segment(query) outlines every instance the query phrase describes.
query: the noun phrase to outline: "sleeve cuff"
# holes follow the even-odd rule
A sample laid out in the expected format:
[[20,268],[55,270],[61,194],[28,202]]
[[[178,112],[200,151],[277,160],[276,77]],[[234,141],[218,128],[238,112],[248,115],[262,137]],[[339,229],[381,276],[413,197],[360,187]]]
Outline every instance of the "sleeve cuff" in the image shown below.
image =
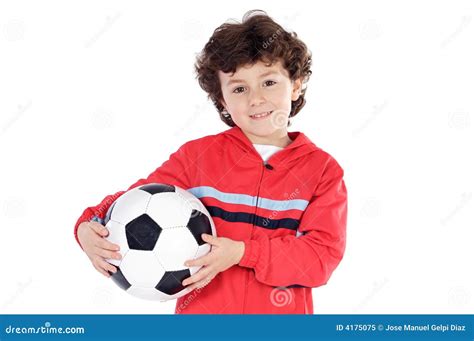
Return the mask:
[[250,268],[254,268],[257,263],[259,256],[260,251],[260,247],[257,241],[255,240],[246,240],[244,241],[245,245],[245,249],[244,254],[238,265],[244,267]]

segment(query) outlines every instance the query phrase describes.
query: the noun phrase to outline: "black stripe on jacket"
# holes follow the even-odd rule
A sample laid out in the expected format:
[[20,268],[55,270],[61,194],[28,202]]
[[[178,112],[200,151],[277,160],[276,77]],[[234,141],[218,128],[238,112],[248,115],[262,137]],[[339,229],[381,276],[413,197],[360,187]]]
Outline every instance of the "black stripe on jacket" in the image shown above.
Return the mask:
[[252,224],[264,228],[271,229],[284,228],[296,231],[299,225],[299,220],[291,218],[273,219],[265,218],[261,216],[249,213],[241,212],[230,212],[215,206],[206,206],[206,207],[210,214],[214,217],[218,217],[226,221],[231,222],[240,222]]

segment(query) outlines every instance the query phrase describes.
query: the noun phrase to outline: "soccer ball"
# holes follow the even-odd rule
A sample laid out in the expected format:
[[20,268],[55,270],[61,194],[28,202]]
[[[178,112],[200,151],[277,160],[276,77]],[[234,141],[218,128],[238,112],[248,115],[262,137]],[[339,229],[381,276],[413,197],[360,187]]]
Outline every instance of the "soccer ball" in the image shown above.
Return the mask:
[[117,267],[117,273],[110,273],[113,281],[121,288],[131,295],[144,299],[164,301],[181,297],[190,291],[180,283],[185,279],[197,272],[201,267],[184,267],[184,261],[198,258],[208,253],[212,247],[201,239],[201,234],[205,233],[216,236],[213,220],[201,201],[188,192],[176,186],[152,183],[131,189],[118,198],[110,207],[105,218],[105,223],[110,233],[106,239],[120,246],[121,260],[107,259],[107,261]]

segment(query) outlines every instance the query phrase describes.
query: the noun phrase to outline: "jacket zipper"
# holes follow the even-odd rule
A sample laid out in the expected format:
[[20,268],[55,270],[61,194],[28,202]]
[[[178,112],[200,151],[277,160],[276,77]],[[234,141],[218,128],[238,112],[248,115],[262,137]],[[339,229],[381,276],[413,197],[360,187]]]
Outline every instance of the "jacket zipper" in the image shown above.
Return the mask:
[[[256,219],[258,207],[259,194],[262,180],[263,178],[265,167],[265,163],[262,164],[260,179],[258,183],[257,194],[255,208],[253,220],[251,233],[250,240],[252,240],[253,234],[254,228],[255,230]],[[250,280],[250,272],[249,270],[246,277],[245,286],[243,312],[245,314],[246,301],[247,299],[248,287]]]

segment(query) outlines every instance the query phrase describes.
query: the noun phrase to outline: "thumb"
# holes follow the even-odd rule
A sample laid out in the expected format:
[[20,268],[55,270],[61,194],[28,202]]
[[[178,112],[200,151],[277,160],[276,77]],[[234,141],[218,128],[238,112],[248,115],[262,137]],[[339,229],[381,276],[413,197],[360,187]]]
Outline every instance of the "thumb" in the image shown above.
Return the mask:
[[211,245],[217,245],[219,244],[219,240],[218,238],[208,234],[204,233],[201,235],[203,240],[207,243]]
[[90,228],[96,233],[103,237],[108,235],[108,229],[104,226],[99,223],[95,222],[90,222],[89,225]]

